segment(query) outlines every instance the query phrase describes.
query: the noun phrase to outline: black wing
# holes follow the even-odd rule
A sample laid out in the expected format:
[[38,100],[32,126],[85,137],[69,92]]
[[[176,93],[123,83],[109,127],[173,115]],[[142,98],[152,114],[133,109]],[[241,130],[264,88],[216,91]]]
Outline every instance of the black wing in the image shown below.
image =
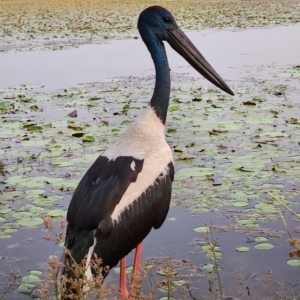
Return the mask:
[[149,233],[152,228],[158,229],[163,223],[168,212],[171,198],[172,183],[174,176],[174,167],[171,161],[165,169],[149,187],[122,212],[118,220],[113,222],[111,218],[112,213],[130,184],[136,181],[138,175],[142,170],[144,161],[125,156],[116,158],[115,160],[108,160],[106,157],[100,156],[91,167],[84,176],[76,189],[70,204],[67,215],[68,224],[65,245],[72,252],[72,259],[79,263],[88,252],[90,247],[94,244],[94,236],[97,241],[94,251],[102,260],[104,266],[114,267],[122,257],[126,255],[140,243]]
[[174,167],[172,162],[168,164],[165,172],[161,173],[156,179],[151,186],[150,186],[122,212],[118,220],[119,221],[114,221],[111,233],[107,238],[102,236],[100,231],[95,232],[97,241],[94,251],[98,257],[101,257],[103,265],[111,268],[117,265],[120,259],[127,255],[133,249],[148,235],[152,228],[158,229],[163,223],[167,215],[169,209],[171,197],[172,183],[174,176]]
[[[138,175],[141,171],[143,166],[143,160],[138,160],[132,157],[124,156],[117,157],[115,160],[109,160],[105,156],[100,156],[94,163],[83,177],[75,191],[70,203],[68,210],[67,217],[68,224],[75,229],[79,229],[94,230],[99,226],[99,222],[108,217],[110,217],[116,205],[117,205],[130,184],[131,183],[136,181]],[[131,168],[132,161],[136,167]]]
[[112,227],[111,215],[115,207],[119,202],[130,184],[136,180],[143,167],[143,160],[139,160],[128,156],[122,156],[118,157],[114,160],[110,160],[104,156],[99,156],[98,158],[86,173],[80,182],[74,193],[69,206],[67,214],[67,220],[68,224],[65,245],[68,249],[72,249],[76,244],[76,252],[89,247],[93,244],[93,238],[92,234],[93,230],[101,227],[101,231],[104,236],[108,236]]

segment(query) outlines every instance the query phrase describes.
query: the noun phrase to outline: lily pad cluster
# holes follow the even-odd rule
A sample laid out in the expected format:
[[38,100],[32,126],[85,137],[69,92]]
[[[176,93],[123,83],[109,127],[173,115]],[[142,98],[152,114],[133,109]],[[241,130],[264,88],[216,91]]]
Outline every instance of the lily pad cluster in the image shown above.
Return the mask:
[[300,77],[300,65],[296,65],[297,66],[293,66],[291,69],[287,70],[283,73],[278,74],[278,76],[285,77],[292,77],[290,78],[296,77]]
[[[228,96],[213,88],[207,88],[198,84],[201,80],[175,74],[170,106],[179,108],[169,110],[166,134],[168,141],[173,149],[177,168],[173,193],[173,205],[185,205],[195,214],[222,210],[230,207],[229,217],[237,224],[249,229],[259,227],[259,223],[277,219],[277,207],[266,191],[277,196],[288,205],[297,207],[298,203],[295,199],[299,193],[300,157],[298,153],[300,137],[297,123],[290,122],[299,108],[297,97],[298,90],[285,79],[279,83],[278,78],[261,85],[251,84],[233,87],[237,96]],[[7,222],[18,220],[19,226],[35,226],[42,223],[39,215],[48,214],[53,217],[62,217],[66,208],[61,202],[66,194],[72,193],[86,170],[91,164],[129,125],[147,104],[153,87],[153,77],[143,78],[145,84],[142,91],[136,91],[136,86],[141,79],[132,77],[129,82],[126,78],[86,85],[82,90],[73,89],[52,93],[42,92],[42,86],[20,86],[0,90],[0,101],[6,102],[9,109],[2,111],[0,122],[2,129],[0,133],[3,183],[0,217]],[[60,112],[53,118],[44,113],[45,109]],[[77,119],[68,115],[75,107],[78,111]],[[36,112],[31,112],[30,106],[33,102],[40,110]],[[243,104],[251,100],[256,106]],[[290,187],[283,191],[283,187],[288,183]],[[14,96],[6,97],[12,90]],[[21,99],[30,99],[31,103],[25,102]]]
[[[254,247],[255,249],[264,250],[268,250],[274,248],[274,246],[273,244],[269,242],[268,238],[264,237],[256,237],[254,240],[255,243],[256,241],[256,245]],[[240,246],[242,247],[238,247],[235,249],[239,252],[248,252],[252,249],[250,247],[244,246]]]
[[28,272],[30,273],[29,274],[23,277],[21,285],[19,285],[18,290],[21,293],[26,295],[31,296],[34,290],[37,283],[41,281],[40,277],[42,276],[42,272],[41,271],[33,270]]
[[53,0],[45,2],[41,0],[35,1],[0,1],[0,16],[2,25],[0,29],[1,42],[0,47],[1,51],[39,48],[48,49],[61,49],[80,44],[104,42],[108,39],[130,37],[137,38],[138,34],[136,24],[139,12],[150,5],[161,5],[172,11],[178,22],[184,29],[193,30],[200,30],[206,28],[243,28],[265,26],[272,26],[282,24],[294,24],[300,21],[300,9],[298,3],[280,2],[259,2],[253,1],[231,2],[212,2],[187,1],[160,1],[156,2],[149,0],[139,3],[132,1],[121,2],[116,0],[112,1],[97,0],[79,1],[74,2]]

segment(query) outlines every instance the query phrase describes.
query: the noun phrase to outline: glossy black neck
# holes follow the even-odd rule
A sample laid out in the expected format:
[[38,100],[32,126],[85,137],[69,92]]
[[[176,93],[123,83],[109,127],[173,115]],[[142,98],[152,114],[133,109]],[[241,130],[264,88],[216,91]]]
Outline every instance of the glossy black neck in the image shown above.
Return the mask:
[[158,39],[154,33],[150,30],[142,30],[140,27],[140,32],[143,39],[152,57],[155,67],[156,72],[156,76],[155,87],[153,95],[150,102],[150,105],[154,110],[159,119],[165,124],[166,120],[169,103],[170,93],[170,72],[166,53],[164,45],[162,41]]

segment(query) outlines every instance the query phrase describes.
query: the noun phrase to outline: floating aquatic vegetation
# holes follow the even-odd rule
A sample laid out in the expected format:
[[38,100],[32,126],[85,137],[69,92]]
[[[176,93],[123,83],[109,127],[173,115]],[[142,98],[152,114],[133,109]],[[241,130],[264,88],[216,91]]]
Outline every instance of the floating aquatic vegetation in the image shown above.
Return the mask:
[[300,65],[295,65],[297,66],[293,66],[291,69],[287,70],[283,73],[278,74],[278,76],[283,77],[288,77],[292,78],[296,77],[300,77]]
[[291,259],[293,260],[289,260],[288,259],[287,264],[291,266],[298,267],[300,266],[300,260],[296,259]]
[[[133,266],[130,266],[126,267],[126,274],[131,274],[133,270]],[[115,266],[114,271],[116,274],[120,274],[120,267],[116,267]]]
[[30,270],[28,275],[23,277],[22,279],[22,283],[19,285],[18,290],[21,293],[27,295],[32,295],[33,290],[35,289],[35,285],[39,283],[41,281],[40,277],[42,276],[42,272],[37,270],[32,270],[31,272]]
[[209,227],[204,226],[202,227],[198,227],[194,228],[194,232],[203,233],[208,233],[210,231]]
[[274,248],[274,245],[270,243],[260,243],[256,245],[255,246],[256,249],[264,250],[268,250]]
[[[298,176],[290,177],[299,173],[299,164],[300,158],[297,154],[297,147],[300,137],[294,124],[285,120],[295,117],[294,112],[300,107],[296,99],[297,89],[281,84],[269,82],[264,85],[235,87],[238,95],[234,97],[224,95],[220,100],[217,92],[212,89],[207,90],[189,78],[178,75],[174,79],[172,99],[181,108],[170,111],[167,129],[168,140],[174,149],[177,170],[174,184],[173,205],[184,203],[195,214],[218,210],[224,207],[235,207],[230,216],[236,223],[250,229],[259,227],[259,222],[277,219],[276,208],[266,193],[266,189],[281,197],[292,206],[297,204],[293,199],[298,195]],[[143,95],[134,92],[141,78],[131,78],[129,82],[124,79],[105,81],[97,84],[87,85],[84,89],[63,91],[54,94],[42,92],[43,87],[36,85],[23,85],[0,90],[0,101],[7,97],[10,91],[14,91],[14,95],[5,100],[10,108],[0,119],[1,130],[0,135],[1,145],[9,145],[0,150],[3,163],[7,172],[3,181],[4,187],[0,211],[1,220],[18,220],[17,224],[21,226],[35,226],[41,223],[40,215],[47,214],[53,217],[63,217],[65,208],[58,207],[65,195],[73,191],[85,170],[125,129],[139,111],[146,106],[153,83],[146,78]],[[42,113],[27,117],[16,113],[16,109],[23,113],[29,112],[32,102],[41,109],[49,108],[49,98],[52,109],[67,110],[71,107],[79,107],[84,111],[93,110],[94,119],[85,121],[79,114],[76,120],[66,115],[61,119],[51,120]],[[25,203],[17,209],[11,207],[11,200],[26,199]],[[245,98],[260,104],[256,107],[244,108]],[[101,102],[91,109],[88,99],[96,99]],[[202,91],[201,96],[202,101],[193,101],[200,87]],[[293,189],[282,191],[286,181],[293,185]],[[288,91],[290,97],[278,96],[278,91]],[[126,105],[131,108],[120,114],[113,114],[122,110]],[[18,99],[18,107],[12,105]],[[235,106],[235,110],[230,109],[231,104]],[[221,112],[216,108],[222,105]],[[273,111],[281,111],[275,115]],[[66,101],[61,102],[62,96]],[[262,101],[256,99],[268,99]],[[201,184],[201,190],[197,187]]]
[[239,252],[249,252],[250,250],[250,248],[249,247],[241,246],[243,247],[238,247],[235,249]]
[[[216,272],[216,266],[213,264],[207,264],[203,266],[203,269],[206,271],[211,273],[212,272]],[[217,269],[221,270],[220,268]]]
[[161,5],[171,10],[180,26],[187,30],[201,30],[205,28],[242,28],[266,26],[272,26],[280,24],[294,24],[300,21],[300,9],[298,3],[280,2],[259,2],[253,1],[231,2],[170,1],[154,1],[149,0],[138,3],[134,1],[123,2],[118,0],[112,1],[94,0],[71,2],[67,1],[51,0],[46,2],[41,0],[33,2],[20,0],[11,2],[7,0],[0,2],[0,9],[1,25],[0,32],[1,40],[0,49],[3,51],[11,49],[19,50],[23,48],[24,50],[41,49],[63,49],[80,44],[104,42],[114,38],[138,38],[136,24],[139,12],[150,5]]
[[253,240],[255,240],[255,242],[259,242],[260,243],[268,241],[268,239],[264,237],[257,237]]

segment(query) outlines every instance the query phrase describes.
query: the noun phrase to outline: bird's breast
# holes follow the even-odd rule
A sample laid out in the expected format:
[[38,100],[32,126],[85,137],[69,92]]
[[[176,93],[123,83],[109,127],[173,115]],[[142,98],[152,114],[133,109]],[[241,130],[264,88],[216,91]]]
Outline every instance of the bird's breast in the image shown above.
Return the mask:
[[156,114],[152,108],[148,107],[144,112],[124,133],[118,140],[103,153],[103,155],[110,159],[114,159],[119,156],[131,156],[137,159],[143,160],[147,159],[147,157],[152,155],[159,154],[164,148],[168,146],[165,139],[165,128],[161,121],[158,118]]
[[144,159],[143,169],[139,174],[136,181],[130,184],[128,188],[121,199],[119,203],[115,208],[111,217],[112,217],[113,221],[118,221],[119,217],[124,210],[134,201],[138,198],[145,192],[147,188],[154,184],[157,177],[161,174],[168,172],[168,164],[173,161],[171,150],[167,144],[163,149],[148,155],[148,157]]

